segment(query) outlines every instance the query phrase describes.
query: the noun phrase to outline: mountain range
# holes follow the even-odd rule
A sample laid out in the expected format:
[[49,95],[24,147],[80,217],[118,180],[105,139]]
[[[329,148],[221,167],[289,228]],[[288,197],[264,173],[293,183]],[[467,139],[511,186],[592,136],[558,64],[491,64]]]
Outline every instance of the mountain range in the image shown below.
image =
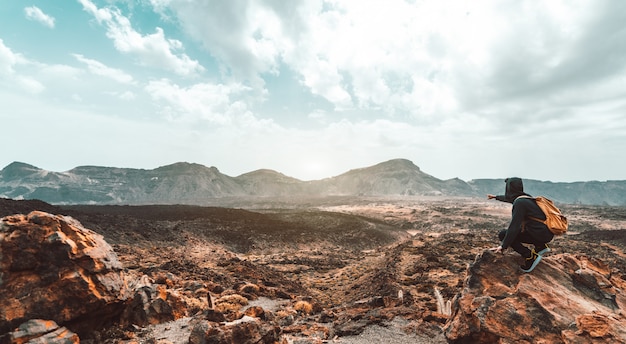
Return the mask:
[[[21,162],[13,162],[0,171],[0,197],[15,199],[36,199],[55,204],[205,204],[209,201],[222,198],[271,197],[386,196],[424,196],[483,197],[487,194],[504,194],[504,179],[477,179],[466,182],[457,178],[442,180],[423,172],[411,161],[404,159],[394,159],[373,166],[351,170],[338,176],[312,181],[302,181],[268,169],[257,170],[234,177],[223,174],[216,168],[193,163],[180,162],[149,170],[141,169],[89,166],[80,166],[65,172],[52,172]],[[524,179],[525,191],[533,195],[544,195],[558,203],[614,206],[626,205],[626,180],[601,182],[597,181],[561,183]]]

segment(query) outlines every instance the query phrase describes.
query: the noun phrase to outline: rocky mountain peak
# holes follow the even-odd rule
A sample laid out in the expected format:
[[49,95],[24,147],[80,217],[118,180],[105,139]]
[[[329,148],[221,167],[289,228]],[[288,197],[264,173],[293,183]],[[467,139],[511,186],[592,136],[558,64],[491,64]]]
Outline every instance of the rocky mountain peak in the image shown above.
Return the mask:
[[84,165],[82,166],[78,166],[68,171],[68,173],[70,173],[80,175],[86,175],[99,174],[104,172],[108,170],[120,171],[125,169],[119,168],[113,168],[98,166],[88,165]]
[[26,177],[35,173],[42,171],[41,169],[32,165],[21,162],[13,162],[0,171],[0,174],[4,180],[11,180]]
[[394,173],[413,172],[417,172],[421,173],[421,169],[411,161],[406,159],[395,159],[377,164],[373,166],[351,170],[345,174],[359,174],[364,173],[373,174],[393,172]]
[[384,162],[381,163],[374,166],[383,169],[392,169],[396,170],[400,169],[401,170],[403,169],[420,171],[420,168],[417,166],[411,161],[407,159],[397,158],[399,159],[394,159]]
[[219,173],[219,170],[215,167],[208,167],[200,164],[194,163],[182,162],[179,162],[159,167],[154,170],[155,172],[172,173],[178,173],[182,174],[189,173],[196,173],[200,172],[205,173],[209,172],[212,173]]
[[287,176],[277,171],[269,169],[260,169],[254,171],[243,174],[237,177],[239,179],[251,179],[274,180],[280,180],[287,181],[285,180],[295,181],[299,181],[298,179]]

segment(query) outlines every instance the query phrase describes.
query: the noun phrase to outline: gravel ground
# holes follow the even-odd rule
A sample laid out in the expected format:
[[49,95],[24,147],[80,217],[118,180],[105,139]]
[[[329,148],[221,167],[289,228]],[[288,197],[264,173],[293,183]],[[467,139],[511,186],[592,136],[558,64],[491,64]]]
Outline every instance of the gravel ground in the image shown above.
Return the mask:
[[159,343],[172,343],[176,344],[181,343],[187,343],[192,329],[189,324],[191,317],[185,317],[175,321],[148,326],[144,331],[148,334],[144,336],[145,341],[139,339],[139,343],[155,342],[150,340],[152,339]]
[[[410,323],[402,318],[396,318],[392,321],[387,323],[387,326],[372,325],[367,327],[360,335],[354,336],[346,336],[331,340],[327,343],[350,344],[447,344],[447,342],[442,334],[432,338],[424,335],[420,336],[413,334],[407,334],[403,329]],[[188,317],[161,324],[151,325],[145,328],[139,343],[147,343],[156,341],[156,343],[172,343],[177,344],[188,343],[189,336],[191,332],[191,328],[188,322],[193,318]],[[265,298],[253,301],[255,306],[265,306],[269,308],[280,306],[278,302]]]
[[265,310],[274,312],[278,310],[281,306],[289,302],[289,300],[273,300],[266,297],[259,297],[258,299],[249,301],[249,305],[242,307],[242,312],[251,307],[256,306],[260,306]]
[[408,334],[402,330],[408,323],[407,321],[396,318],[385,327],[376,325],[367,327],[364,332],[359,335],[342,337],[337,339],[335,343],[348,344],[378,344],[382,343],[389,344],[440,344],[448,343],[442,334],[433,338],[426,336],[419,336],[412,334]]

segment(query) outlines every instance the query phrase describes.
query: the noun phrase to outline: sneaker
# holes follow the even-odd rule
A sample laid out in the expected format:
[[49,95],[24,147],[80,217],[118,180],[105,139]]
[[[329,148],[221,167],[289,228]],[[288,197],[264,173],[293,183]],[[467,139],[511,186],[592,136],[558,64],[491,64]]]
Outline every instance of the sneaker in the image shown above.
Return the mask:
[[542,256],[547,253],[551,252],[551,251],[550,247],[546,244],[540,244],[542,245],[535,246],[535,251],[539,250],[537,253],[537,255]]
[[542,256],[537,254],[533,249],[531,252],[531,256],[525,260],[525,264],[520,266],[521,270],[524,272],[528,273],[532,271],[542,259]]

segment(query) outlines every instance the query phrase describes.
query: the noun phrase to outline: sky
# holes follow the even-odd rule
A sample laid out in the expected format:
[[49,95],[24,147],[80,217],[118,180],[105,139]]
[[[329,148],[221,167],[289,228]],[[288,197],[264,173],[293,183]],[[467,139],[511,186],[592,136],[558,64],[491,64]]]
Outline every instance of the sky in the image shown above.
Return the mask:
[[301,180],[318,180],[397,158],[409,159],[424,172],[442,179],[502,178],[511,176],[555,182],[626,180],[626,2],[621,0],[464,0],[310,0],[292,1],[270,0],[1,0],[0,9],[0,169],[17,160],[51,171],[62,172],[84,165],[149,169],[182,161],[216,167],[230,177],[260,169],[271,169]]

